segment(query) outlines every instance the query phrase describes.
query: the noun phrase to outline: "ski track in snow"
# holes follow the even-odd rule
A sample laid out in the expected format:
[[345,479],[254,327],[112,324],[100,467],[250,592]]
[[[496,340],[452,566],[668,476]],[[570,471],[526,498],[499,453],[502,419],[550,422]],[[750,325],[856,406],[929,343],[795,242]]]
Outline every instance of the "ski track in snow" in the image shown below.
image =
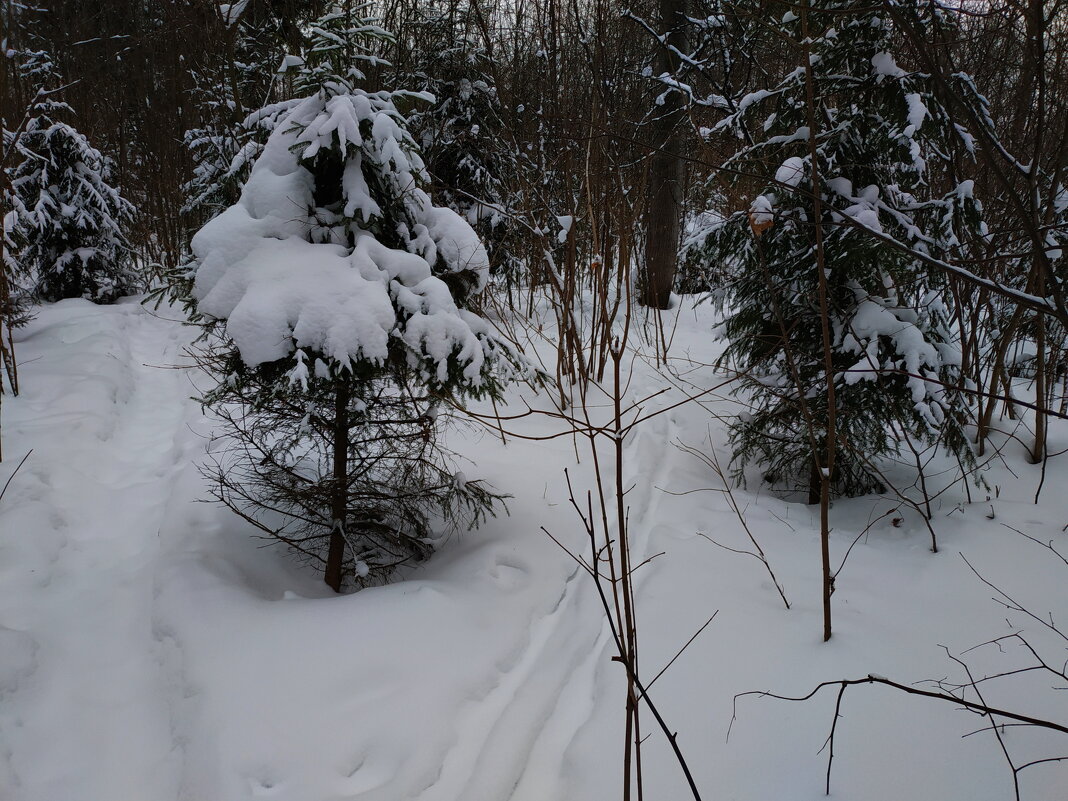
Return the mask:
[[[566,684],[554,696],[557,700],[550,715],[539,727],[539,736],[524,766],[523,779],[512,798],[516,801],[535,801],[546,798],[574,798],[560,783],[549,793],[544,786],[545,777],[566,775],[571,744],[591,719],[599,701],[622,709],[625,702],[625,674],[622,666],[610,661],[617,653],[609,622],[599,601],[595,601],[592,579],[580,570],[575,574],[582,583],[581,598],[587,602],[574,612],[577,619],[589,622],[580,628],[582,648],[588,649],[584,658],[570,660],[566,668]],[[651,556],[652,532],[661,493],[657,488],[668,475],[671,464],[667,449],[675,429],[668,418],[662,417],[652,423],[638,428],[630,441],[625,439],[624,487],[635,485],[639,490],[637,495],[628,495],[628,533],[632,565],[637,565]],[[602,687],[605,666],[616,674],[607,694]],[[636,591],[642,585],[646,573],[640,568],[633,573]],[[618,527],[610,522],[610,537],[618,538]],[[596,636],[591,636],[596,626],[601,629]],[[556,651],[545,649],[548,656]]]
[[[526,652],[500,686],[510,701],[491,718],[492,724],[477,738],[486,744],[475,764],[466,771],[472,778],[462,792],[424,796],[425,801],[474,798],[507,798],[516,801],[537,801],[548,798],[574,798],[566,779],[572,769],[589,770],[590,766],[570,765],[569,752],[571,744],[588,723],[600,703],[623,708],[625,701],[624,668],[610,661],[617,652],[609,623],[590,577],[576,565],[555,608],[534,627]],[[672,468],[670,449],[676,430],[669,416],[662,416],[637,428],[625,441],[624,488],[635,486],[635,493],[627,492],[628,528],[632,566],[652,556],[653,534],[663,486]],[[496,773],[491,766],[510,764],[510,774],[519,774],[515,782],[487,781]],[[492,735],[510,731],[523,733],[519,749],[512,741]],[[648,571],[648,567],[635,570],[635,589],[640,588]],[[610,487],[614,461],[603,459]],[[610,513],[610,538],[618,539],[618,528]],[[609,677],[607,693],[605,686],[605,667],[616,674]],[[527,707],[541,714],[522,713]],[[605,499],[612,505],[614,496],[610,494]]]

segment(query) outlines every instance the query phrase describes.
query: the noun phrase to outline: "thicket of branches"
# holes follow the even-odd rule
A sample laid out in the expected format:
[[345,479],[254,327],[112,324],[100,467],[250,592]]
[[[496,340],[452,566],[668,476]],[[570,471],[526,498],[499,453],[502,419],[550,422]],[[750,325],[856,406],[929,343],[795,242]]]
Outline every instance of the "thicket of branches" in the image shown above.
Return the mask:
[[[892,291],[915,305],[926,291],[939,294],[939,335],[959,349],[959,362],[922,376],[966,397],[967,413],[954,404],[954,425],[968,424],[976,456],[983,457],[998,413],[1034,412],[1027,448],[1032,462],[1046,459],[1046,420],[1068,409],[1064,240],[1068,223],[1068,14],[1064,0],[952,4],[882,0],[874,5],[837,2],[790,3],[747,0],[639,0],[624,10],[609,0],[386,0],[346,6],[378,19],[397,36],[374,45],[369,79],[412,91],[401,108],[426,159],[433,196],[475,225],[489,252],[498,303],[529,312],[538,293],[546,293],[556,314],[561,397],[605,377],[616,320],[631,299],[653,308],[671,305],[670,289],[729,297],[739,278],[752,278],[759,257],[804,265],[807,254],[773,246],[789,219],[814,256],[826,245],[807,223],[816,207],[829,216],[829,235],[852,243],[854,257],[911,266],[913,282],[897,266]],[[42,54],[63,82],[45,87],[52,105],[70,102],[77,129],[102,156],[102,169],[136,211],[123,225],[122,241],[143,271],[161,273],[182,264],[191,234],[235,200],[259,151],[295,94],[282,60],[300,55],[304,34],[326,4],[280,0],[219,4],[205,0],[123,1],[103,4],[6,0],[2,16],[8,57],[3,59],[4,191],[6,198],[42,86],[24,64]],[[882,21],[893,67],[918,87],[927,113],[912,141],[925,141],[922,162],[906,180],[892,163],[859,172],[919,202],[955,196],[971,204],[972,225],[951,222],[933,205],[906,213],[883,194],[871,213],[894,216],[896,228],[867,226],[841,211],[865,199],[811,188],[850,174],[848,160],[867,158],[848,137],[837,147],[765,146],[806,121],[817,139],[835,135],[840,103],[877,103],[870,84],[824,83],[817,66],[791,73],[821,47],[826,50],[861,16]],[[848,419],[834,436],[813,435],[808,446],[781,449],[739,440],[739,450],[773,466],[767,477],[808,476],[811,499],[818,498],[818,458],[805,465],[805,449],[837,447],[840,469],[828,477],[834,490],[861,491],[884,483],[863,442],[852,442]],[[5,367],[11,389],[17,384],[9,331],[20,315],[10,296],[18,242],[5,236],[3,296]],[[901,413],[884,455],[931,440]],[[760,359],[739,339],[723,365],[751,377]],[[743,223],[725,243],[735,256],[702,248],[732,214]],[[782,180],[786,158],[819,170],[808,183]],[[873,293],[890,274],[875,266],[858,286]],[[771,287],[770,307],[795,304],[799,295]],[[1032,378],[1033,397],[1015,398],[1012,377]],[[816,335],[798,364],[835,343]],[[796,197],[789,214],[769,200],[776,192]],[[811,319],[826,321],[838,301],[829,296]],[[883,118],[912,116],[897,97]],[[792,420],[789,395],[773,413]],[[901,125],[885,130],[884,142],[900,137]],[[658,350],[667,351],[667,336],[657,328]],[[681,242],[691,258],[677,269]],[[968,462],[959,438],[954,450]]]
[[[658,262],[661,249],[674,256],[674,243],[649,216],[663,216],[666,191],[682,203],[681,228],[703,211],[731,212],[759,190],[761,175],[728,184],[722,166],[746,139],[700,135],[733,112],[748,92],[774,84],[802,48],[773,25],[795,6],[789,3],[694,0],[639,0],[624,9],[610,0],[385,0],[367,9],[399,37],[384,53],[392,69],[442,96],[436,108],[425,110],[422,131],[437,189],[458,205],[487,202],[480,214],[509,245],[494,255],[501,271],[523,262],[533,282],[545,281],[545,250],[552,251],[562,279],[594,288],[632,251]],[[285,54],[298,51],[302,28],[324,11],[317,0],[256,0],[226,5],[200,0],[122,0],[101,4],[6,0],[2,17],[9,50],[46,50],[76,96],[77,128],[110,160],[117,185],[138,210],[126,236],[145,262],[173,266],[181,260],[189,235],[229,201],[252,152],[232,161],[257,136],[247,115],[286,94],[276,70]],[[990,235],[968,255],[969,271],[1031,295],[1058,295],[1042,244],[1054,225],[1063,225],[1066,111],[1064,3],[1031,1],[947,6],[945,24],[918,31],[904,25],[898,58],[906,68],[931,73],[947,106],[976,139],[977,194],[983,201]],[[1000,378],[1001,368],[983,369],[1024,333],[1042,342],[1043,388],[1061,372],[1056,333],[1041,331],[1040,319],[981,284],[952,276],[969,357],[964,369],[985,385]],[[14,131],[34,89],[5,64],[3,95],[5,128]],[[987,107],[968,106],[948,76],[970,74]],[[555,218],[575,216],[573,269]],[[996,328],[1000,337],[991,353],[975,335]],[[222,178],[222,197],[203,196],[203,182]],[[654,296],[671,285],[655,277]],[[470,108],[451,102],[461,95]]]

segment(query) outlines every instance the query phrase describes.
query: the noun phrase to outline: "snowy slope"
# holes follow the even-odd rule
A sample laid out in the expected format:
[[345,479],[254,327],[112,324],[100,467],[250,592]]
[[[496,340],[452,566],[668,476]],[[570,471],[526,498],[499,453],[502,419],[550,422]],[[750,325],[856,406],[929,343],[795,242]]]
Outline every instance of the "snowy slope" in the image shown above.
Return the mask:
[[[338,598],[226,511],[209,504],[196,464],[210,447],[211,425],[193,400],[198,374],[178,366],[191,331],[130,301],[111,308],[69,300],[43,309],[18,342],[23,395],[4,399],[2,485],[24,453],[34,449],[0,504],[0,799],[15,801],[235,801],[252,798],[471,801],[619,798],[624,687],[590,579],[539,529],[543,525],[569,547],[582,548],[582,532],[568,504],[562,469],[570,465],[577,489],[590,486],[589,458],[580,441],[508,439],[467,424],[451,432],[451,443],[475,462],[463,470],[512,494],[510,515],[450,541],[430,563],[399,584]],[[698,533],[739,549],[748,541],[720,492],[667,493],[723,486],[707,467],[672,445],[675,440],[707,450],[709,437],[726,461],[722,415],[733,413],[732,401],[715,396],[651,419],[628,439],[626,464],[635,548],[656,558],[639,572],[640,646],[645,674],[654,675],[716,609],[719,616],[651,689],[692,764],[705,799],[814,799],[822,797],[826,754],[818,755],[833,716],[834,690],[803,704],[743,698],[728,742],[734,693],[756,689],[803,695],[819,681],[877,673],[906,683],[960,674],[938,644],[958,652],[1022,626],[1054,661],[1065,659],[1064,641],[997,605],[961,557],[1034,611],[1065,618],[1067,568],[1005,526],[1066,546],[1065,470],[1054,459],[1038,507],[1032,503],[1040,469],[1021,463],[1021,446],[1006,438],[1006,464],[988,472],[998,498],[968,506],[954,489],[935,502],[941,553],[930,554],[927,531],[913,511],[880,518],[855,547],[837,583],[834,640],[820,643],[818,518],[814,510],[755,489],[735,493],[794,607],[787,612],[757,561],[717,547]],[[865,686],[847,693],[836,743],[832,795],[846,799],[1011,799],[1011,774],[991,733],[960,737],[985,725],[972,714]],[[1029,674],[986,686],[989,703],[1068,720],[1068,696]],[[896,504],[869,497],[835,504],[834,564],[866,526]],[[644,767],[649,798],[686,798],[686,788],[658,732],[646,743]],[[708,313],[682,313],[674,356],[711,361]],[[1038,766],[1021,775],[1025,798],[1065,798],[1068,774],[1063,763]],[[1008,729],[1005,741],[1032,759],[1068,752],[1068,742]],[[967,659],[981,673],[1005,670],[1020,654],[973,651]],[[639,359],[629,393],[635,399],[663,386],[659,375]],[[555,421],[532,417],[511,425],[524,434],[557,432]],[[649,402],[650,411],[680,400],[677,388]],[[710,387],[710,369],[686,370],[687,380]],[[1049,449],[1063,449],[1068,432],[1058,426]]]

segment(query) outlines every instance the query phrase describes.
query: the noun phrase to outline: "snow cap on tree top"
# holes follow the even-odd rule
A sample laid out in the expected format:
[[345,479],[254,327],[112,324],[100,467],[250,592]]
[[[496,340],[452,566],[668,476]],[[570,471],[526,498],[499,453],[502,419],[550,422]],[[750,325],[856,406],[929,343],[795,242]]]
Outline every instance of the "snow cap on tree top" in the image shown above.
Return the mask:
[[422,162],[389,93],[354,90],[349,94],[318,93],[299,103],[272,134],[237,203],[205,226],[192,240],[196,271],[193,294],[201,314],[223,320],[245,364],[255,366],[289,357],[299,349],[343,368],[358,362],[382,365],[397,351],[432,384],[480,387],[489,372],[496,344],[485,321],[460,307],[467,296],[485,287],[489,267],[486,252],[471,226],[451,210],[435,206],[421,187],[427,179]]

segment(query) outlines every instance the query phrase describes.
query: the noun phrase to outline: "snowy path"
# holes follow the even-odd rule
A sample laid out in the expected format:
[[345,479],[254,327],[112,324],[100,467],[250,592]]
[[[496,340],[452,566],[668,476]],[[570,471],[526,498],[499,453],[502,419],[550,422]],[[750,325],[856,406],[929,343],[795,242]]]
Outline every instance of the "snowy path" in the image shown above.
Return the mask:
[[[4,424],[9,454],[29,445],[34,448],[7,506],[3,542],[4,551],[29,555],[38,566],[32,575],[17,575],[13,569],[24,560],[2,559],[7,570],[0,581],[0,625],[32,633],[30,664],[23,666],[13,693],[4,701],[5,780],[27,799],[173,799],[178,765],[169,722],[168,689],[155,622],[155,574],[160,552],[167,547],[158,537],[170,501],[174,478],[186,462],[181,440],[191,407],[189,385],[183,372],[147,366],[174,363],[186,332],[176,324],[155,318],[136,304],[100,309],[89,304],[51,324],[63,305],[44,311],[21,346],[26,392]],[[61,364],[35,365],[34,350],[56,338],[68,349]],[[19,513],[47,507],[51,526],[48,530],[17,524]]]

